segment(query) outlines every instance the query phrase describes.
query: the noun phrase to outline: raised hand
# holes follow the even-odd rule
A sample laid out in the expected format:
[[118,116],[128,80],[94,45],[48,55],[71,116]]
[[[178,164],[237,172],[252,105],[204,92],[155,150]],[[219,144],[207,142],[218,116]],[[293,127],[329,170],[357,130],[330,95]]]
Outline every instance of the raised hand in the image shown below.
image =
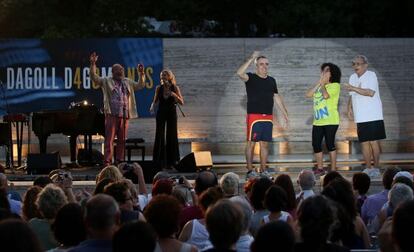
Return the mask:
[[93,52],[90,56],[90,63],[92,64],[96,64],[97,61],[99,56],[95,53],[97,52]]
[[251,58],[256,59],[259,55],[260,57],[260,51],[254,51],[251,56]]
[[137,65],[137,69],[139,73],[144,73],[144,65],[140,63]]

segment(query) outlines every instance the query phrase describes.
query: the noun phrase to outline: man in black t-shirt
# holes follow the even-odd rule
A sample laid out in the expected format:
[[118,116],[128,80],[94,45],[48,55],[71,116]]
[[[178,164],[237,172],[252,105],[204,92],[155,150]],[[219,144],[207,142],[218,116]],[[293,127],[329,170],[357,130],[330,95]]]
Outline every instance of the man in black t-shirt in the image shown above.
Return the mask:
[[[247,134],[246,159],[248,172],[247,173],[247,177],[254,176],[255,172],[253,169],[252,163],[256,141],[260,143],[260,168],[259,172],[264,172],[266,168],[268,153],[268,142],[272,142],[273,116],[273,98],[275,98],[276,103],[283,115],[287,127],[288,124],[288,114],[282,98],[278,93],[276,82],[274,78],[268,75],[269,60],[264,56],[259,56],[259,52],[255,51],[247,61],[238,69],[237,73],[240,79],[245,82],[247,97]],[[256,65],[256,69],[255,73],[246,73],[246,70],[253,61]]]

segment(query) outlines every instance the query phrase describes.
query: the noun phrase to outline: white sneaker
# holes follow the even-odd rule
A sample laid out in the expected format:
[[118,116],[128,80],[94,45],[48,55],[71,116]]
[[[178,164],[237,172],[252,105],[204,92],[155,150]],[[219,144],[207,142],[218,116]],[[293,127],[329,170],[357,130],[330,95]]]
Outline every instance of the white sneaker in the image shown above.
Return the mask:
[[377,168],[366,168],[362,171],[365,173],[372,179],[375,178],[380,178],[381,176],[380,170]]

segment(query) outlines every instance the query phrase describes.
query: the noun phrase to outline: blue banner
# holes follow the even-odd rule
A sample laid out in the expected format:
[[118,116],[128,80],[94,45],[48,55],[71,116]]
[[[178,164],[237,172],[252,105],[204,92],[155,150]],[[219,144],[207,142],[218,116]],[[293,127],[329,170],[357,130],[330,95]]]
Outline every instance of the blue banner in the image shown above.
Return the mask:
[[159,74],[163,67],[163,50],[162,39],[146,38],[124,38],[120,39],[89,39],[67,40],[44,40],[34,39],[16,40],[0,40],[0,116],[9,113],[27,113],[48,110],[67,110],[71,103],[85,100],[103,109],[102,91],[91,82],[89,74],[89,57],[92,52],[96,52],[99,56],[97,67],[100,76],[110,76],[112,64],[119,63],[125,67],[125,76],[138,81],[138,72],[136,68],[137,64],[141,63],[145,65],[146,88],[135,92],[139,117],[151,117],[149,110],[155,90],[155,86],[159,84]]

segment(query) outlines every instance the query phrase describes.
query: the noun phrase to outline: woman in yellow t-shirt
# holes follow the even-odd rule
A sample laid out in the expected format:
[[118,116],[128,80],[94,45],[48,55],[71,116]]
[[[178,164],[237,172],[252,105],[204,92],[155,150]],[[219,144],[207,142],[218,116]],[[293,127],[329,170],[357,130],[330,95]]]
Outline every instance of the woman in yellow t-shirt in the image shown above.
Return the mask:
[[315,172],[318,173],[324,173],[323,166],[323,162],[322,141],[324,137],[325,139],[326,146],[329,152],[331,165],[331,170],[336,170],[336,156],[335,137],[339,124],[339,119],[338,104],[340,92],[340,87],[341,71],[339,67],[332,63],[323,63],[321,66],[321,72],[319,81],[313,86],[307,90],[306,95],[307,99],[313,97],[313,110],[314,114],[313,118],[312,139],[312,144],[317,165]]

